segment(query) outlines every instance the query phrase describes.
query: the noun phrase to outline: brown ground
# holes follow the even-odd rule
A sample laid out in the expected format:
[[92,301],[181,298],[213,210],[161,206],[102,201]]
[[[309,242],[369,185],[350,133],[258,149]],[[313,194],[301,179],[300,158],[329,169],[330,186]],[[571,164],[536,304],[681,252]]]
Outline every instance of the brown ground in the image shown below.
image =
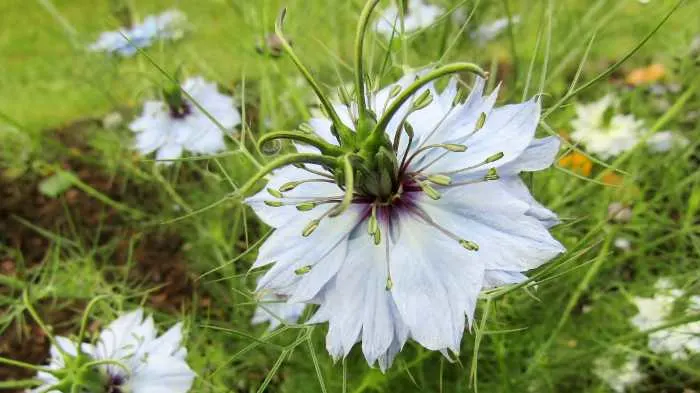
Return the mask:
[[[95,245],[117,244],[116,250],[106,263],[121,265],[126,263],[130,237],[139,230],[121,213],[75,188],[70,189],[59,198],[54,199],[43,195],[38,191],[39,176],[25,176],[19,180],[7,181],[0,176],[0,274],[24,280],[31,276],[32,268],[42,263],[52,245],[51,241],[21,222],[18,217],[34,225],[83,244],[88,251]],[[147,233],[142,235],[134,250],[130,280],[143,288],[155,288],[150,297],[151,305],[164,311],[180,311],[193,296],[195,290],[193,276],[188,271],[181,249],[183,241],[177,234]],[[96,162],[93,151],[85,142],[85,131],[95,128],[96,121],[87,119],[47,134],[56,136],[46,142],[62,146],[67,152],[59,162],[62,168],[71,171],[87,184],[112,199],[143,210],[157,208],[157,206],[143,206],[142,200],[155,191],[147,185],[129,184],[124,177],[108,175],[90,162]],[[45,363],[50,345],[45,334],[33,323],[18,325],[13,323],[0,335],[0,356],[37,364]],[[57,333],[70,333],[82,311],[81,306],[51,303],[41,306],[39,311],[46,322],[54,327]],[[0,365],[0,381],[29,378],[34,372]],[[0,286],[0,296],[18,296],[19,292]],[[0,306],[0,315],[7,311]],[[31,320],[27,313],[25,321]]]

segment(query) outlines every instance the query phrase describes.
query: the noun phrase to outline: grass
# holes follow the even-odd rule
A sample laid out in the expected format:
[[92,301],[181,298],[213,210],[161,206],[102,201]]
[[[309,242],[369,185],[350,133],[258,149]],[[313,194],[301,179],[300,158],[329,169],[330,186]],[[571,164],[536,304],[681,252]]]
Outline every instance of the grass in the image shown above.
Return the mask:
[[[56,332],[77,334],[82,309],[94,296],[105,295],[108,300],[95,308],[91,320],[105,324],[123,310],[146,304],[163,326],[186,320],[191,365],[200,375],[193,392],[472,392],[605,392],[608,388],[591,373],[593,361],[613,348],[642,355],[648,376],[634,392],[679,392],[700,387],[700,357],[678,362],[648,352],[645,339],[627,322],[636,311],[629,298],[648,294],[657,277],[670,277],[689,293],[700,293],[697,263],[700,253],[700,179],[698,175],[700,128],[687,114],[700,110],[698,67],[687,51],[696,34],[700,1],[685,1],[669,20],[619,71],[572,99],[586,101],[613,92],[621,97],[625,108],[644,120],[648,127],[681,131],[692,143],[678,153],[650,155],[642,145],[621,159],[595,164],[592,176],[575,176],[560,167],[537,174],[530,180],[535,196],[564,220],[553,232],[570,251],[537,272],[538,285],[485,294],[471,335],[466,335],[456,364],[410,342],[386,375],[367,367],[357,347],[345,361],[333,363],[324,348],[325,326],[290,326],[270,334],[249,324],[255,304],[251,293],[257,272],[248,272],[257,241],[269,231],[229,195],[256,171],[254,165],[237,149],[218,159],[181,161],[165,169],[130,152],[131,134],[126,128],[106,130],[95,120],[116,109],[131,117],[167,78],[144,56],[118,60],[81,49],[101,32],[117,26],[106,1],[40,1],[29,6],[18,0],[8,0],[0,9],[0,93],[0,166],[6,179],[0,182],[7,195],[20,195],[31,208],[22,210],[21,203],[0,211],[6,233],[0,232],[0,261],[12,261],[12,271],[0,275],[0,329],[5,337],[31,335],[30,320],[18,296],[24,288]],[[395,47],[383,80],[389,80],[405,66],[418,67],[438,60],[476,61],[503,79],[502,103],[542,92],[545,110],[566,94],[580,70],[579,86],[594,78],[636,46],[676,2],[657,0],[646,6],[634,1],[463,2],[443,1],[445,8],[478,6],[467,27],[505,15],[504,5],[523,22],[485,47],[478,47],[446,19]],[[193,29],[184,41],[148,48],[148,57],[169,74],[181,65],[188,75],[201,74],[233,92],[253,121],[249,130],[252,139],[269,130],[295,127],[308,116],[309,90],[297,84],[298,75],[288,60],[258,55],[254,47],[271,29],[283,1],[173,1],[145,1],[130,4],[136,17],[175,6],[186,13]],[[293,39],[296,52],[328,89],[349,81],[354,27],[362,1],[289,0],[286,33]],[[668,80],[681,86],[681,91],[669,98],[670,108],[659,109],[645,88],[627,89],[611,81],[632,68],[653,62],[663,63],[669,71]],[[85,172],[101,174],[86,184],[73,183],[79,197],[66,192],[56,199],[36,197],[36,184],[61,168],[85,180]],[[544,120],[539,132],[568,132],[573,110],[567,102]],[[606,219],[608,203],[620,200],[633,206],[633,220],[619,225]],[[386,44],[372,38],[367,46],[374,76],[383,62]],[[608,166],[624,175],[622,185],[612,186],[596,181]],[[36,238],[45,252],[32,258],[32,245],[17,246],[16,233],[25,241]],[[619,236],[631,240],[632,250],[624,252],[612,246]],[[0,209],[12,198],[0,193]]]

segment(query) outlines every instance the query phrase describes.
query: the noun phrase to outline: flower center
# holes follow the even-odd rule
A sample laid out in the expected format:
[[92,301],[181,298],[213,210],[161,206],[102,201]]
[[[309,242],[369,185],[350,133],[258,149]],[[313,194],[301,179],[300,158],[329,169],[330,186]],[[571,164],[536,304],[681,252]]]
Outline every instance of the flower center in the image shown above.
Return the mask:
[[170,111],[170,116],[175,119],[182,119],[186,117],[191,114],[192,110],[190,104],[183,100],[179,105],[169,105]]
[[110,375],[108,379],[107,384],[105,389],[105,393],[128,393],[125,389],[125,378],[120,375]]

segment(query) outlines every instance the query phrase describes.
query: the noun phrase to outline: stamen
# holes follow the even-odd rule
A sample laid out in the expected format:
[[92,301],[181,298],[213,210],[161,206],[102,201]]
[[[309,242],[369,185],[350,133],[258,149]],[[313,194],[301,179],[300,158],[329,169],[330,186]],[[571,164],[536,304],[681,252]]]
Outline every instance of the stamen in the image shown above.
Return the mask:
[[459,244],[466,249],[472,251],[477,251],[479,250],[479,246],[475,242],[467,240],[461,239],[460,241],[459,239]]
[[387,277],[385,290],[390,291],[393,287],[393,282],[391,273],[390,258],[389,241],[385,242],[385,257],[387,265]]
[[288,182],[283,184],[279,189],[279,192],[286,192],[290,191],[294,189],[300,185],[306,183],[318,182],[331,183],[335,183],[334,181],[327,179],[307,179],[305,180]]
[[430,185],[429,183],[425,182],[420,182],[418,183],[421,188],[430,198],[434,200],[438,200],[441,198],[441,194]]
[[368,234],[373,235],[374,235],[375,232],[379,230],[378,225],[378,221],[376,215],[377,204],[373,203],[372,205],[371,214],[368,224]]
[[308,273],[311,271],[312,267],[311,265],[307,265],[305,266],[304,266],[293,271],[297,275],[303,275]]
[[266,188],[267,192],[272,196],[278,198],[282,198],[283,196],[282,192],[271,188]]
[[284,205],[284,203],[280,201],[275,201],[265,200],[264,202],[267,206],[274,207],[280,207]]
[[484,162],[485,163],[491,163],[496,161],[499,160],[504,157],[504,153],[503,152],[499,152],[495,154],[492,154],[494,155],[488,157]]
[[484,180],[489,181],[497,180],[501,178],[500,177],[498,173],[496,168],[490,168],[487,173],[484,177]]
[[417,111],[423,109],[428,106],[433,102],[433,98],[432,93],[430,90],[425,90],[421,95],[416,98],[413,103],[412,108],[413,111]]
[[307,167],[303,164],[294,164],[295,168],[302,169],[313,174],[328,178],[329,179],[333,179],[333,176],[330,174],[315,170]]
[[320,219],[316,219],[311,221],[310,221],[304,229],[303,228],[302,235],[303,237],[307,237],[311,235],[318,227],[320,223]]
[[436,184],[443,186],[447,186],[451,184],[452,180],[449,176],[437,174],[435,175],[431,175],[427,177],[428,180]]
[[475,132],[479,130],[484,126],[486,119],[486,113],[484,112],[482,112],[479,117],[476,123],[474,132]]
[[438,148],[444,149],[450,152],[464,152],[467,150],[467,146],[458,144],[451,144],[435,144],[424,146],[415,151],[408,159],[405,163],[402,163],[402,170],[405,170],[416,157],[428,150]]
[[434,227],[447,236],[454,240],[458,242],[461,246],[470,251],[478,251],[479,247],[477,243],[467,240],[461,238],[445,228],[438,224],[423,210],[418,208],[412,210],[412,212],[422,219],[428,224]]
[[309,211],[315,208],[318,204],[313,202],[305,202],[296,205],[296,209],[299,211]]

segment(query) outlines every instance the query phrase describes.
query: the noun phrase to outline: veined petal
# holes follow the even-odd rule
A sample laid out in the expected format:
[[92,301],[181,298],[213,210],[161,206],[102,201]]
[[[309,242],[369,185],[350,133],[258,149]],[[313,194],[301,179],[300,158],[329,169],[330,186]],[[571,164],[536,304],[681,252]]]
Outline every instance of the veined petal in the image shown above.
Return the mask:
[[169,356],[165,356],[157,354],[149,357],[144,361],[134,365],[136,370],[132,375],[129,381],[131,391],[136,392],[161,393],[187,393],[189,390],[195,378],[195,374],[184,361],[180,361]]
[[500,179],[500,184],[506,188],[512,195],[529,205],[529,208],[525,214],[537,218],[545,227],[550,228],[560,223],[560,220],[556,214],[536,201],[523,181],[518,175],[514,176],[508,176]]
[[559,150],[561,142],[557,136],[545,137],[547,138],[534,139],[526,149],[514,160],[509,163],[499,167],[499,174],[504,175],[516,175],[522,172],[529,172],[543,170],[550,167],[554,161]]
[[488,288],[494,288],[506,285],[513,284],[518,284],[527,280],[529,278],[520,272],[513,271],[497,270],[486,270],[485,272],[483,285],[485,289]]
[[474,253],[480,261],[484,261],[486,269],[493,270],[525,271],[535,268],[552,259],[566,249],[548,233],[547,227],[536,218],[527,215],[531,205],[515,197],[498,181],[494,181],[451,188],[444,191],[440,200],[436,201],[424,196],[416,203],[437,223],[462,238],[477,243],[480,249]]
[[455,352],[459,352],[459,346],[465,325],[465,316],[472,320],[478,295],[482,287],[485,261],[463,247],[455,240],[448,237],[413,214],[406,214],[399,217],[397,241],[391,255],[391,268],[394,285],[391,291],[403,320],[408,326],[412,337],[428,349],[438,350],[448,348]]

